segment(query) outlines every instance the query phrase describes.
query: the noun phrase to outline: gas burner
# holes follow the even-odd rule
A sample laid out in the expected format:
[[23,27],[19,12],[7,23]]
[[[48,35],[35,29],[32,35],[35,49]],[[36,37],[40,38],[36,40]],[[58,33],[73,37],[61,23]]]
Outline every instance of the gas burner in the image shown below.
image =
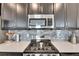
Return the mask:
[[42,51],[51,50],[53,49],[50,47],[45,47],[41,48],[35,47],[31,47],[31,49],[29,50],[33,51],[44,50]]
[[[58,52],[58,51],[53,45],[50,40],[42,40],[39,42],[34,41],[36,40],[33,41],[32,39],[32,41],[26,49],[25,52]],[[42,47],[40,49],[40,42],[42,42]]]

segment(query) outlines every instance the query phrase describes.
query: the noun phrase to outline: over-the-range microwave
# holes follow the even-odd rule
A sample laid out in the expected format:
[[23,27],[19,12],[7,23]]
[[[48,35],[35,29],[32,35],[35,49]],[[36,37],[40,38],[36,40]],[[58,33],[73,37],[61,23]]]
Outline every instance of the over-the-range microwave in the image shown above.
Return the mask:
[[54,15],[52,14],[29,14],[28,17],[28,27],[31,28],[54,28]]

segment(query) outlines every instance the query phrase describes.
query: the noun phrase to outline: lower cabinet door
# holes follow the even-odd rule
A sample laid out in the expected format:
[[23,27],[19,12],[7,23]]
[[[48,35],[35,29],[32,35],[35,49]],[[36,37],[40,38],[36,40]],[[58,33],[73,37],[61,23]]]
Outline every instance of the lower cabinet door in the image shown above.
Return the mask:
[[0,56],[22,56],[24,54],[20,53],[8,53],[4,52],[6,53],[0,53]]
[[79,56],[79,53],[62,53],[59,55],[64,56]]

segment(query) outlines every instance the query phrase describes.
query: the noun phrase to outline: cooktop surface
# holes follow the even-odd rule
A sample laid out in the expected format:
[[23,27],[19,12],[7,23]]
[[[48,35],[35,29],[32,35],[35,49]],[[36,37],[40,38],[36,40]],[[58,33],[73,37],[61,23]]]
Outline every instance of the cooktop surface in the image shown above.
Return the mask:
[[56,53],[57,52],[58,54],[58,51],[51,42],[51,40],[42,40],[38,42],[35,41],[37,40],[32,40],[31,42],[25,50],[24,52],[36,52],[37,54],[37,52],[41,53],[39,52],[44,53],[42,52],[47,53],[45,52],[49,53],[47,52],[53,53],[51,52]]

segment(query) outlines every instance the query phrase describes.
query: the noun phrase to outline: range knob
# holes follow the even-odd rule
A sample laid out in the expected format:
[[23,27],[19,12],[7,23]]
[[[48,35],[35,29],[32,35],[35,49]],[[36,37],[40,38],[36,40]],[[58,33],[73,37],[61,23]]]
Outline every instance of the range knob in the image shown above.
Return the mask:
[[52,56],[49,54],[47,54],[47,56]]
[[30,56],[30,54],[26,55],[29,56]]
[[54,54],[52,54],[52,56],[57,56]]
[[33,56],[35,56],[35,54],[30,55]]
[[30,54],[23,54],[23,56],[30,56]]
[[40,54],[40,56],[43,56],[43,54]]

